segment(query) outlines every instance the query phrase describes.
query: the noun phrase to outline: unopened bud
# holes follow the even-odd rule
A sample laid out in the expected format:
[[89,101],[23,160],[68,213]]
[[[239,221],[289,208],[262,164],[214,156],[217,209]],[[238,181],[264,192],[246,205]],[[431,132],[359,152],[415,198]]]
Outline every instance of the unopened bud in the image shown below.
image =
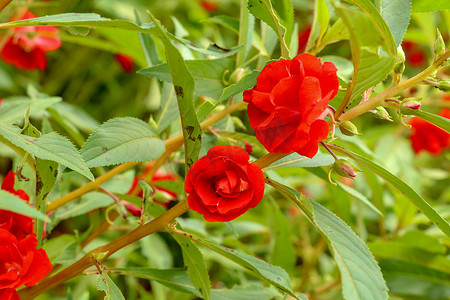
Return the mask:
[[393,122],[392,121],[392,119],[391,119],[389,114],[384,107],[379,106],[372,110],[370,110],[375,116],[376,118],[385,120]]
[[360,135],[357,128],[352,122],[348,121],[344,121],[339,124],[339,128],[342,134],[349,136]]
[[333,165],[333,170],[338,174],[341,176],[346,177],[352,178],[356,177],[357,173],[357,171],[361,171],[352,164],[346,160],[344,159],[338,159]]
[[434,52],[436,56],[437,57],[438,57],[445,53],[445,43],[439,30],[440,29],[436,29],[437,33],[436,42],[435,40],[434,48]]
[[442,81],[440,81],[436,87],[440,90],[444,92],[450,92],[450,81],[446,80]]
[[124,206],[128,212],[132,214],[134,216],[140,218],[142,213],[142,210],[136,206],[128,202],[124,204]]
[[401,105],[401,109],[412,109],[416,110],[420,108],[421,107],[420,98],[412,97],[408,98],[406,98],[402,100]]
[[394,67],[394,72],[397,74],[402,74],[405,68],[405,55],[401,45],[397,48],[397,59],[396,64]]
[[237,68],[239,69],[235,69],[231,75],[230,74],[229,80],[229,84],[234,84],[240,81],[243,77],[245,73],[245,69],[241,68]]

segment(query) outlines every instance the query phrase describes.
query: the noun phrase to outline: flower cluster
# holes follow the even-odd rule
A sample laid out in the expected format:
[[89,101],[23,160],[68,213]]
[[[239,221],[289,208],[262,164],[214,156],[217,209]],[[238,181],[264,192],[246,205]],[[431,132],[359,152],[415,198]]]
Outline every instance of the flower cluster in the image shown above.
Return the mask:
[[[36,235],[33,232],[33,220],[29,217],[5,210],[0,210],[0,299],[19,299],[16,289],[23,285],[30,286],[34,285],[49,273],[52,268],[52,266],[46,253],[43,249],[36,249],[38,242]],[[16,195],[27,202],[30,199],[24,190],[14,190],[15,173],[9,172],[2,182],[1,189]]]
[[[47,52],[56,50],[61,47],[61,40],[57,35],[59,31],[56,27],[50,26],[31,26],[27,27],[18,27],[13,29],[13,35],[8,40],[0,52],[2,59],[7,63],[15,66],[20,69],[33,70],[37,69],[44,70],[46,69],[47,61],[45,53]],[[19,17],[15,17],[10,21],[28,19],[38,17],[32,13],[28,11]]]
[[329,62],[321,63],[319,59],[312,55],[304,53],[298,55],[291,60],[282,60],[269,63],[257,77],[257,85],[251,89],[245,91],[243,95],[244,101],[249,104],[247,111],[251,125],[255,131],[257,138],[269,152],[289,153],[293,151],[311,158],[318,152],[318,143],[327,137],[329,130],[328,123],[323,119],[323,115],[327,108],[329,102],[338,92],[339,85],[336,66]]

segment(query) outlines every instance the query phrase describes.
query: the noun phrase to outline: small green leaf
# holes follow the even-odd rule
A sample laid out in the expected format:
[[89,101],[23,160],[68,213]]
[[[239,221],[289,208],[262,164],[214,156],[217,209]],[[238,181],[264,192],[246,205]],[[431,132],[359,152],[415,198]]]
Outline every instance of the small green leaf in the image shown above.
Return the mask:
[[105,295],[104,299],[107,300],[125,300],[125,299],[120,290],[117,286],[110,278],[106,273],[100,274],[97,283],[97,290],[102,291],[104,291],[106,295]]
[[42,213],[29,206],[26,202],[17,196],[4,190],[0,190],[0,209],[8,210],[13,212],[31,217],[36,218],[40,220],[49,222],[50,220]]
[[134,161],[149,161],[158,158],[165,150],[164,142],[158,138],[156,133],[151,126],[139,119],[128,117],[112,119],[101,125],[88,139],[81,149],[80,152],[89,167],[94,167],[111,165]]
[[368,159],[360,155],[345,149],[331,145],[332,149],[344,154],[365,166],[371,170],[382,178],[410,200],[425,216],[439,228],[448,236],[450,236],[450,224],[441,216],[412,188],[399,178],[385,169],[379,165]]
[[448,119],[444,117],[421,110],[409,109],[404,109],[403,107],[402,112],[403,114],[412,115],[416,115],[416,116],[433,124],[450,133],[450,119]]
[[20,134],[20,128],[6,124],[0,124],[0,135],[13,144],[21,148],[31,154],[42,159],[54,161],[71,169],[83,175],[89,179],[94,181],[94,178],[81,156],[71,142],[66,138],[57,134],[56,132],[45,134],[38,138],[31,137],[26,135]]
[[320,233],[326,240],[341,273],[343,289],[343,295],[345,299],[388,299],[387,288],[379,267],[376,261],[364,243],[353,231],[349,226],[329,210],[291,188],[270,179],[267,183],[277,189],[291,199],[306,215],[314,226],[318,229]]
[[172,235],[177,242],[180,246],[182,250],[183,259],[187,273],[191,281],[195,287],[205,299],[210,299],[211,285],[209,277],[204,261],[203,256],[195,244],[194,244],[188,239],[184,237],[177,235]]

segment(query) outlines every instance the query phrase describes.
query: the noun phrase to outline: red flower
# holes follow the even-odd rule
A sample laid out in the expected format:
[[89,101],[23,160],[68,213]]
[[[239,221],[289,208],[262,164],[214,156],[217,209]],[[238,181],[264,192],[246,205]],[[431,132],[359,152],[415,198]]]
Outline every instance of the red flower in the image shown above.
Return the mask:
[[339,86],[338,78],[336,74],[337,70],[334,64],[326,62],[322,65],[319,59],[312,55],[303,53],[290,60],[282,60],[268,63],[258,76],[256,86],[252,89],[246,90],[243,95],[245,102],[249,103],[247,111],[250,119],[250,125],[254,128],[257,138],[269,152],[289,153],[293,151],[311,158],[318,152],[318,142],[326,138],[329,130],[328,123],[321,118],[329,102],[337,93]]
[[209,1],[200,1],[200,4],[204,10],[211,12],[216,11],[218,7],[216,3]]
[[189,207],[199,213],[204,215],[205,220],[211,222],[226,222],[234,219],[246,212],[248,209],[256,207],[263,197],[265,184],[264,181],[264,176],[260,167],[248,162],[249,158],[248,152],[241,148],[234,146],[227,146],[219,145],[211,148],[206,155],[193,164],[187,175],[185,182],[185,191],[189,193],[188,200]]
[[[26,216],[9,211],[5,210],[0,210],[0,229],[6,230],[15,235],[18,240],[21,240],[33,232],[33,221],[31,217]],[[5,177],[0,188],[18,196],[25,201],[29,201],[28,195],[22,190],[15,190],[14,188],[15,174],[10,171]]]
[[8,298],[0,297],[2,299],[19,299],[15,290],[23,285],[30,286],[34,285],[48,274],[52,268],[51,264],[46,253],[43,249],[36,249],[38,241],[35,234],[31,234],[19,241],[15,236],[6,230],[0,229],[0,295]]
[[[52,26],[31,26],[27,27],[22,27],[14,28],[14,32],[13,36],[9,38],[5,45],[1,50],[0,55],[5,62],[16,66],[21,69],[32,70],[37,69],[44,70],[47,64],[45,52],[57,50],[61,45],[61,40],[56,36],[59,32],[57,28]],[[32,13],[27,11],[19,20],[34,18],[38,17]]]
[[115,57],[117,61],[121,66],[123,70],[127,73],[130,73],[133,69],[133,60],[131,56],[120,54],[115,54]]
[[[448,149],[450,146],[450,134],[438,127],[428,122],[417,117],[413,117],[409,122],[412,127],[412,133],[410,136],[410,138],[414,152],[417,154],[422,151],[427,151],[433,155],[437,155],[441,154],[444,149]],[[443,109],[439,115],[444,117],[450,120],[450,109]]]

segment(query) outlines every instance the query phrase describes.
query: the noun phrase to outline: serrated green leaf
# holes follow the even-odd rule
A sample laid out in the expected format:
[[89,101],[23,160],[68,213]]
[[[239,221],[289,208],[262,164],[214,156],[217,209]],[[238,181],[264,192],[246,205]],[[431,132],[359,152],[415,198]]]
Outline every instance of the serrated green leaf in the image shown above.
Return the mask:
[[447,0],[411,0],[412,4],[411,12],[429,12],[441,10],[450,9],[450,2]]
[[[218,99],[225,86],[223,80],[223,75],[226,70],[231,72],[234,68],[234,61],[227,59],[216,59],[214,60],[189,60],[185,62],[195,81],[195,94],[202,95]],[[172,80],[168,64],[163,64],[139,70],[138,73],[144,75],[168,82],[172,82]]]
[[277,35],[280,43],[282,57],[289,59],[289,50],[285,41],[286,28],[282,25],[273,8],[270,0],[248,0],[248,8],[250,12],[257,18],[261,20],[271,27]]
[[[294,9],[291,0],[278,0],[274,1],[271,1],[271,2],[276,13],[279,19],[281,24],[286,28],[285,38],[287,46],[288,45],[289,45],[291,40],[293,31],[294,23]],[[295,35],[294,39],[297,38]]]
[[450,119],[431,113],[427,112],[427,111],[411,109],[403,109],[402,107],[402,114],[413,115],[414,115],[433,124],[446,131],[450,133]]
[[386,22],[389,27],[390,31],[391,31],[397,47],[401,44],[409,24],[411,15],[411,0],[384,0],[381,4],[382,6],[380,11],[383,18]]
[[134,161],[149,161],[158,158],[165,150],[164,142],[158,138],[156,133],[151,126],[139,119],[128,117],[112,119],[101,125],[88,139],[81,149],[80,152],[89,167],[94,167],[111,165]]
[[185,169],[186,173],[193,163],[198,159],[198,155],[201,148],[202,131],[197,117],[193,103],[193,97],[195,86],[194,79],[183,58],[175,46],[171,42],[167,35],[167,33],[155,18],[150,13],[150,16],[156,25],[158,30],[158,34],[162,41],[165,47],[168,65],[174,86],[180,112],[183,131],[185,150]]
[[104,299],[111,300],[125,300],[125,299],[120,290],[117,286],[105,272],[103,274],[99,275],[99,277],[97,283],[97,290],[102,291],[104,291],[106,295],[105,295]]
[[343,289],[343,295],[345,299],[388,299],[387,288],[379,267],[376,261],[364,243],[353,231],[349,226],[329,210],[291,188],[275,181],[271,180],[268,183],[291,199],[306,215],[314,226],[318,229],[320,233],[326,240],[341,273]]
[[12,123],[22,121],[27,110],[30,106],[30,116],[43,112],[46,108],[51,106],[63,100],[59,97],[54,97],[31,99],[23,97],[9,98],[4,98],[0,107],[0,123]]
[[180,246],[182,250],[183,260],[187,273],[191,281],[195,287],[205,299],[210,299],[211,291],[211,284],[207,270],[204,261],[203,256],[195,244],[194,244],[188,239],[177,235],[173,235],[174,238]]
[[31,217],[44,221],[50,221],[44,214],[31,207],[23,200],[17,196],[4,190],[0,190],[0,209],[8,210],[13,212]]
[[0,124],[0,135],[13,144],[21,148],[27,152],[37,157],[42,159],[54,161],[71,169],[85,176],[90,180],[95,180],[81,156],[71,142],[66,138],[57,134],[56,132],[45,134],[38,138],[31,137],[26,135],[20,134],[20,128],[6,124]]
[[387,170],[377,164],[366,158],[360,155],[345,149],[331,145],[332,149],[344,154],[365,166],[382,178],[410,200],[423,214],[443,232],[448,236],[450,236],[450,224],[441,216],[412,188],[399,178]]
[[296,299],[299,299],[293,292],[290,286],[290,278],[286,271],[279,267],[270,264],[253,256],[247,254],[224,246],[220,246],[208,240],[196,238],[192,238],[193,241],[210,249],[240,265],[257,276],[273,285],[282,291],[290,295]]

